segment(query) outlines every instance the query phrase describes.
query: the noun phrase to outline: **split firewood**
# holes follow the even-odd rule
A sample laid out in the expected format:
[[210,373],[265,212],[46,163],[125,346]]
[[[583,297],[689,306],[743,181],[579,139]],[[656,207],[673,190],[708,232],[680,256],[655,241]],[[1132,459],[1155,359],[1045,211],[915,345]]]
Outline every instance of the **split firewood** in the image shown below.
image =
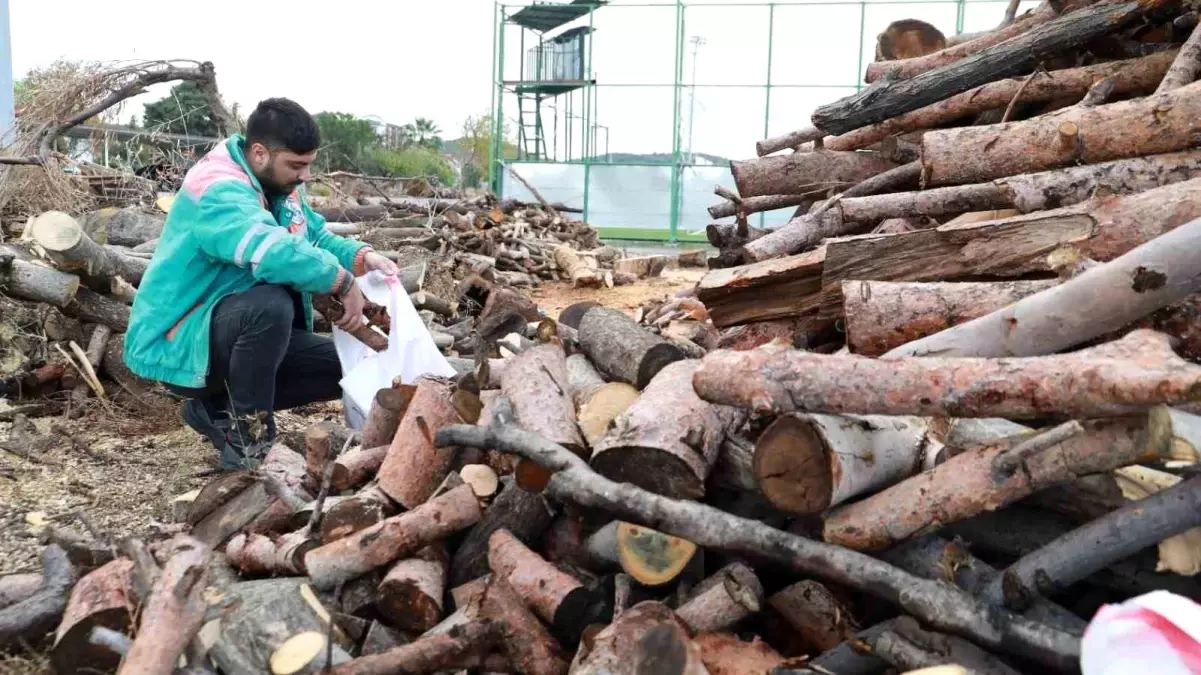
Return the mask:
[[[1129,3],[1101,4],[1083,8],[1037,26],[1012,38],[981,49],[971,58],[955,61],[904,80],[883,80],[857,94],[817,108],[812,115],[813,125],[831,134],[840,134],[914,110],[1000,78],[1015,75],[1049,55],[1079,46],[1092,39],[1139,20],[1144,14],[1161,5]],[[959,46],[967,47],[971,42]]]
[[619,310],[596,306],[585,313],[579,325],[580,346],[593,364],[602,372],[612,378],[632,385],[639,389],[644,389],[660,370],[670,363],[683,359],[684,355],[679,347],[650,333],[636,323],[627,315]]
[[515,484],[514,477],[503,478],[500,491],[479,522],[470,529],[454,553],[450,567],[449,586],[458,587],[486,574],[489,568],[488,561],[489,542],[494,533],[501,530],[507,531],[520,542],[530,547],[550,525],[554,512],[544,497],[539,494],[522,489]]
[[921,129],[930,129],[966,116],[1004,107],[1012,102],[1027,103],[1048,101],[1059,98],[1083,97],[1096,81],[1107,80],[1113,83],[1113,94],[1126,94],[1152,91],[1164,76],[1177,52],[1173,50],[1132,59],[1104,62],[1081,67],[1056,70],[1041,74],[1032,80],[1025,76],[993,81],[918,109],[826,139],[825,146],[828,150],[848,151],[863,148],[892,136]]
[[593,594],[578,580],[553,566],[506,530],[501,529],[494,532],[489,539],[488,563],[492,573],[489,579],[503,579],[508,585],[551,629],[552,633],[561,636],[576,636],[590,622],[586,620],[594,602]]
[[565,675],[568,671],[568,661],[561,647],[539,620],[527,609],[517,592],[503,579],[493,574],[481,599],[479,612],[482,618],[498,622],[503,628],[503,639],[501,645],[506,656],[518,672],[530,675]]
[[603,278],[595,268],[590,267],[585,263],[574,249],[566,245],[560,245],[554,249],[554,260],[559,269],[563,272],[574,287],[597,287],[603,284]]
[[380,485],[373,483],[363,488],[353,497],[339,501],[330,507],[321,519],[320,538],[323,543],[330,543],[366,529],[394,515],[397,511],[396,506]]
[[415,394],[416,388],[411,385],[402,385],[401,388],[382,388],[377,392],[362,431],[362,448],[373,448],[390,445],[396,433],[397,428]]
[[668,607],[659,602],[645,601],[630,607],[608,626],[595,635],[591,644],[578,650],[571,664],[571,672],[583,675],[634,675],[638,673],[679,673],[683,675],[699,675],[706,672],[699,649],[690,639],[688,629]]
[[614,419],[611,431],[595,443],[591,463],[593,471],[619,482],[629,482],[659,494],[681,499],[700,499],[704,494],[705,482],[717,458],[718,451],[727,431],[737,426],[743,417],[739,411],[725,406],[715,406],[698,397],[691,386],[694,374],[702,364],[700,360],[692,359],[670,363],[660,370],[628,409]]
[[418,551],[411,557],[399,560],[389,571],[380,584],[376,606],[380,614],[401,630],[422,633],[436,625],[442,618],[449,553],[440,541]]
[[492,468],[485,464],[467,464],[460,470],[459,474],[463,481],[471,486],[477,497],[482,502],[486,502],[496,495],[500,484],[498,475]]
[[812,580],[803,580],[780,590],[769,598],[768,603],[797,633],[804,648],[824,652],[832,649],[858,632],[859,627],[853,616],[841,601],[824,585]]
[[48,211],[33,219],[29,229],[29,236],[50,258],[60,270],[106,281],[114,277],[119,277],[132,284],[137,285],[146,271],[149,261],[127,255],[97,243],[84,230],[76,219],[61,211]]
[[509,333],[522,330],[529,322],[540,321],[542,317],[532,300],[518,292],[508,288],[498,287],[489,291],[485,304],[477,317],[476,328],[480,338],[486,344],[491,344]]
[[1201,234],[1201,218],[1197,218],[1157,237],[1104,264],[1094,267],[1063,283],[1024,298],[991,313],[889,351],[888,356],[935,354],[942,356],[1027,356],[1055,353],[1122,327],[1152,312],[1201,290],[1201,264],[1184,253]]
[[860,550],[884,548],[906,538],[927,533],[947,524],[1010,504],[1046,487],[1068,483],[1083,475],[1107,471],[1139,461],[1146,456],[1144,423],[1136,418],[1090,421],[1072,435],[1075,421],[1014,444],[993,446],[965,452],[930,470],[859,501],[836,509],[826,515],[823,532],[825,541]]
[[968,357],[902,357],[877,360],[862,356],[810,354],[771,344],[749,352],[714,352],[706,357],[692,380],[698,396],[710,402],[774,412],[805,411],[821,413],[911,415],[945,417],[1002,417],[1012,419],[1038,418],[1050,414],[1086,418],[1139,414],[1156,405],[1191,401],[1191,392],[1201,378],[1201,369],[1174,354],[1167,335],[1139,328],[1118,340],[1064,355],[991,359]]
[[562,347],[555,344],[542,344],[527,349],[512,359],[507,365],[501,378],[502,393],[512,404],[517,423],[526,428],[583,454],[585,447],[576,424],[575,408],[570,395],[566,359]]
[[576,501],[586,498],[590,506],[603,508],[617,516],[636,519],[644,517],[638,514],[655,513],[656,527],[668,533],[688,538],[702,546],[750,551],[784,563],[796,570],[870,592],[895,602],[904,602],[904,609],[934,628],[971,638],[983,646],[1000,650],[1003,639],[1006,651],[1022,654],[1049,665],[1071,669],[1078,653],[1078,641],[1064,633],[1036,625],[1023,618],[983,606],[960,592],[938,583],[915,577],[868,556],[784,533],[755,521],[742,519],[701,504],[671,500],[630,485],[615,483],[592,472],[584,462],[567,450],[512,426],[483,428],[453,425],[439,431],[438,445],[493,447],[539,460],[557,472],[548,489],[559,498]]
[[926,418],[904,416],[789,414],[780,416],[762,432],[756,443],[753,468],[756,481],[764,496],[777,508],[793,514],[816,515],[853,498],[894,484],[916,473],[942,446],[937,432]]
[[445,378],[425,375],[416,380],[416,392],[398,428],[378,475],[379,486],[390,497],[405,508],[413,508],[425,502],[450,471],[453,454],[435,450],[432,444],[434,435],[442,425],[461,421],[451,402],[453,382]]
[[338,582],[347,580],[416,552],[428,545],[479,521],[482,515],[479,503],[470,486],[464,485],[352,535],[316,548],[305,555],[305,565],[315,587],[319,589],[333,588]]
[[615,272],[627,273],[632,274],[638,278],[655,278],[660,276],[667,265],[667,257],[662,255],[649,255],[621,259],[614,262],[613,267]]
[[328,671],[332,675],[390,675],[398,673],[433,673],[482,665],[485,661],[484,657],[491,646],[501,641],[504,632],[500,623],[489,621],[470,621],[443,634],[425,636],[413,642],[387,650],[365,655],[337,666]]
[[708,309],[713,324],[719,328],[750,322],[798,317],[810,313],[821,305],[822,278],[826,249],[825,245],[813,251],[795,256],[737,267],[712,270],[700,281],[697,288],[698,297]]
[[763,589],[753,569],[741,563],[733,563],[724,567],[712,576],[704,580],[693,589],[690,598],[676,609],[676,616],[695,633],[700,633],[727,629],[747,617],[758,612],[763,598]]
[[808,194],[816,189],[849,186],[896,167],[895,163],[877,153],[835,152],[819,151],[767,157],[751,160],[735,160],[730,163],[731,172],[739,194],[743,199],[766,196]]
[[55,634],[54,643],[50,655],[56,673],[80,673],[90,669],[115,670],[120,662],[119,656],[91,644],[89,638],[93,627],[102,627],[128,633],[136,607],[131,578],[133,562],[125,558],[119,558],[84,575],[71,590],[68,602]]
[[173,672],[182,654],[204,623],[207,605],[204,595],[207,583],[210,548],[194,538],[182,536],[173,541],[172,552],[141,612],[139,630],[118,671],[118,675],[168,675]]

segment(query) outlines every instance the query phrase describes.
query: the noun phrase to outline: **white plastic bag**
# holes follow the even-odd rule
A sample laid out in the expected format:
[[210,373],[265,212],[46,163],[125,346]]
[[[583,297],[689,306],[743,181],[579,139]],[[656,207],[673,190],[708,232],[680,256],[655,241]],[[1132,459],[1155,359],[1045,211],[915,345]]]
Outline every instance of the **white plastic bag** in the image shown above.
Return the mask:
[[387,307],[391,320],[388,349],[378,353],[335,325],[332,330],[334,343],[342,366],[343,377],[340,384],[343,389],[343,402],[347,424],[353,429],[361,429],[378,390],[391,386],[394,378],[400,376],[406,385],[425,373],[448,377],[457,373],[440,352],[405,291],[398,276],[388,277],[374,270],[356,279],[364,295],[370,301]]
[[1083,675],[1116,675],[1130,673],[1153,673],[1157,675],[1184,675],[1201,672],[1201,606],[1189,599],[1166,591],[1158,590],[1131,599],[1119,604],[1102,606],[1087,627],[1081,642],[1081,667]]

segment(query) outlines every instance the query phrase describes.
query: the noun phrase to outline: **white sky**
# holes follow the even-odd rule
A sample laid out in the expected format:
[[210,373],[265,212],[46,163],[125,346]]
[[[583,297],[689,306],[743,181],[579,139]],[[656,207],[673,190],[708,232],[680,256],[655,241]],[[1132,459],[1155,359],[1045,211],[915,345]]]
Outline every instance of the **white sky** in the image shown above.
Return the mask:
[[[214,62],[222,96],[244,115],[266,96],[288,96],[314,112],[329,110],[379,117],[401,125],[420,115],[435,120],[447,138],[457,137],[465,117],[489,111],[494,7],[492,0],[343,0],[307,4],[274,0],[171,2],[147,0],[10,0],[14,78],[61,58],[98,61],[184,58]],[[608,128],[611,152],[671,152],[672,82],[675,9],[671,0],[660,0],[666,7],[605,7],[596,12],[593,66],[598,80],[597,121]],[[776,6],[772,58],[773,83],[855,85],[859,69],[860,4],[855,2],[842,5]],[[767,76],[768,7],[689,7],[685,14],[685,35],[705,36],[697,58],[697,81],[702,84],[761,85]],[[754,155],[754,142],[764,136],[764,92],[763,88],[697,88],[694,150],[738,158]],[[863,63],[871,61],[876,34],[895,18],[923,18],[950,35],[955,32],[955,4],[892,3],[868,5],[864,23]],[[779,134],[805,125],[812,108],[855,90],[829,86],[821,88],[773,88],[768,133]],[[1003,13],[1004,1],[976,3],[967,6],[965,31],[995,26]],[[519,50],[517,28],[507,30],[507,78],[516,79]],[[141,113],[141,104],[162,97],[171,85],[159,85],[121,114]],[[516,125],[515,98],[505,102],[505,117]],[[691,47],[684,63],[684,83],[692,79]],[[602,86],[649,83],[670,85],[662,87]],[[685,90],[685,136],[690,98]],[[549,115],[543,119],[548,135],[554,126]],[[605,151],[602,130],[598,150]]]

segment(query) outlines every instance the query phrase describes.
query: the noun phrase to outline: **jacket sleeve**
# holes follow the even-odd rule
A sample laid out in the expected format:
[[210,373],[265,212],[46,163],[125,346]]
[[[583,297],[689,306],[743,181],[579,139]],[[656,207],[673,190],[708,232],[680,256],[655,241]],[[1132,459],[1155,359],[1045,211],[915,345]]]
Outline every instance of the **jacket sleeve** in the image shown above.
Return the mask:
[[278,225],[270,212],[261,206],[257,192],[251,186],[229,181],[211,188],[199,199],[197,216],[192,232],[202,251],[212,258],[250,270],[253,277],[264,282],[286,285],[305,292],[342,294],[351,288],[354,278],[333,253],[313,245],[302,236],[292,236],[286,228]]
[[300,202],[306,219],[308,230],[308,236],[314,245],[333,254],[344,268],[348,269],[356,277],[365,274],[364,260],[367,253],[373,250],[367,243],[353,240],[332,233],[325,229],[326,220],[308,205],[306,196],[302,190]]

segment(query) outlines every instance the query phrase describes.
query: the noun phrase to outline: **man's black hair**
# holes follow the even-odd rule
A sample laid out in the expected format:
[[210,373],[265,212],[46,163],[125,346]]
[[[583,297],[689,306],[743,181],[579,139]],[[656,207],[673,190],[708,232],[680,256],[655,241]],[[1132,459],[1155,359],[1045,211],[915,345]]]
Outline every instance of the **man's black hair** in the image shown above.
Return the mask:
[[248,146],[259,142],[272,151],[284,149],[299,154],[306,154],[318,149],[320,138],[318,126],[313,116],[297,103],[286,98],[270,98],[260,102],[248,118],[246,136]]

